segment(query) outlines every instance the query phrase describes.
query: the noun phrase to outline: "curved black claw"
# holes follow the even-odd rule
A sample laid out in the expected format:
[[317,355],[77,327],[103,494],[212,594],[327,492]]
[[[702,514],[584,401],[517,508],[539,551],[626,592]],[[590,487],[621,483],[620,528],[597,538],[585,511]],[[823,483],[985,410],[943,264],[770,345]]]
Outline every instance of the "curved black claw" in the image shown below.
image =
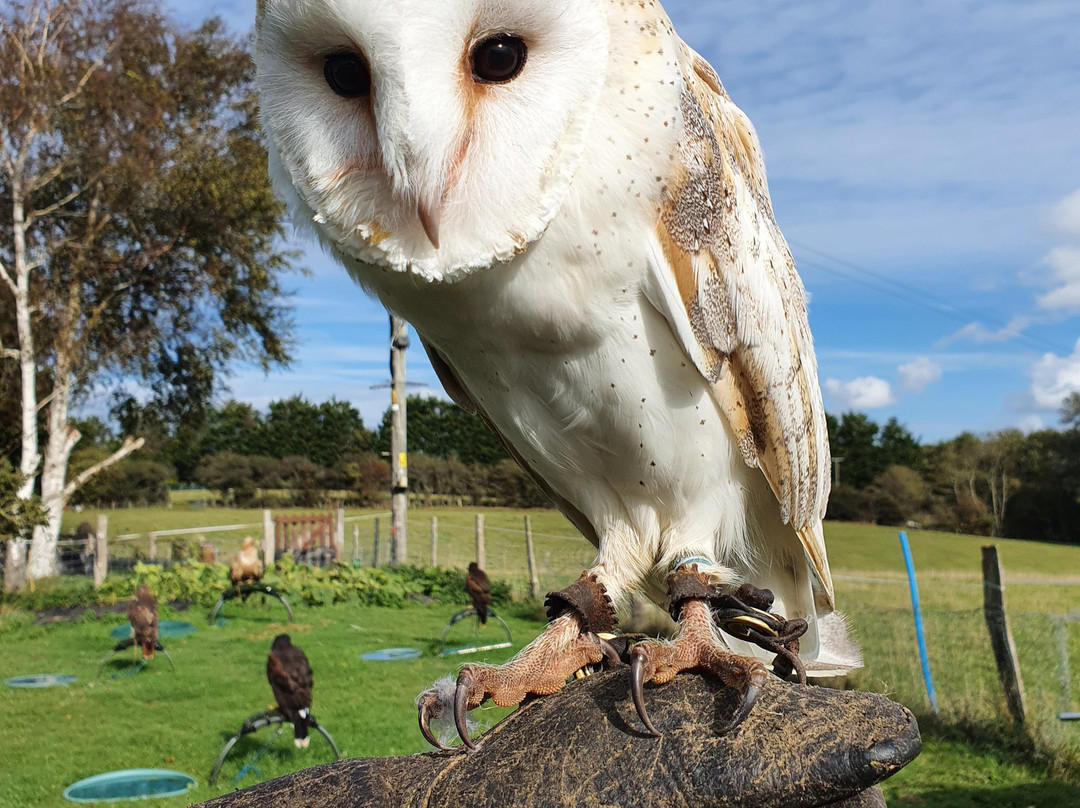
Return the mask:
[[643,692],[645,661],[642,653],[633,653],[633,658],[631,664],[631,694],[638,714],[648,733],[655,737],[661,737],[661,733],[656,730],[649,719],[644,702]]
[[608,665],[613,666],[618,666],[622,664],[619,652],[608,640],[603,637],[598,637],[601,649]]
[[472,685],[472,675],[466,667],[460,673],[456,684],[454,706],[455,725],[465,747],[471,751],[476,751],[477,747],[469,737],[466,719],[468,695]]
[[751,678],[748,682],[741,706],[729,725],[725,728],[725,732],[732,730],[741,724],[748,717],[762,689]]
[[430,719],[442,717],[442,708],[436,693],[428,692],[421,697],[418,707],[418,719],[420,730],[427,741],[433,746],[444,751],[450,751],[453,749],[441,743],[430,730],[429,723]]

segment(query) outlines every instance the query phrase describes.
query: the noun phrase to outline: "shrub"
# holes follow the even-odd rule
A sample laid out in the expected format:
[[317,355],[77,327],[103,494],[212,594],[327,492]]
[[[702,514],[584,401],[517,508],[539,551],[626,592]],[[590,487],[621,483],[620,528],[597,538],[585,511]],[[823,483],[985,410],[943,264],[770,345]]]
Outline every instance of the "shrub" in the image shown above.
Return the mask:
[[[296,563],[291,556],[283,556],[263,578],[264,583],[271,585],[292,601],[317,606],[349,601],[366,606],[403,607],[411,597],[424,596],[438,601],[461,602],[465,592],[465,572],[457,569],[403,567],[363,568],[341,563],[322,568]],[[35,592],[28,591],[4,596],[2,601],[24,611],[59,607],[89,606],[98,603],[115,603],[132,598],[138,584],[146,582],[160,602],[179,601],[210,608],[230,584],[227,564],[191,562],[166,566],[137,563],[132,575],[108,577],[101,589],[95,590],[87,578],[57,579],[37,588]],[[510,600],[510,586],[504,581],[492,581],[492,603],[505,606]]]

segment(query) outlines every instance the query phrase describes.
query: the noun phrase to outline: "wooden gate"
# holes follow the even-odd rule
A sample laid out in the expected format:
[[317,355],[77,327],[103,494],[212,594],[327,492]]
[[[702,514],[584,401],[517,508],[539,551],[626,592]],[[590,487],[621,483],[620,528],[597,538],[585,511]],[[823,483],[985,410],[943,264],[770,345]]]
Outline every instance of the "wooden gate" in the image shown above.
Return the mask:
[[274,516],[275,532],[275,547],[277,556],[291,550],[296,555],[308,552],[317,548],[332,549],[334,541],[334,518],[332,513],[320,514]]

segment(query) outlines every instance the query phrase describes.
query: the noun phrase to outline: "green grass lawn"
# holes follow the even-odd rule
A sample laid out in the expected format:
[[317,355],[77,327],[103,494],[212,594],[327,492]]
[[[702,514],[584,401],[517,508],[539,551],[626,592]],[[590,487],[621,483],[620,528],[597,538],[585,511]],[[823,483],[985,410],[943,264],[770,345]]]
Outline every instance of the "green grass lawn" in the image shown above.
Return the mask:
[[[294,606],[295,623],[286,626],[284,609],[272,599],[264,605],[228,603],[225,625],[208,627],[204,610],[181,613],[163,609],[162,619],[188,620],[198,627],[193,635],[162,640],[177,666],[174,674],[161,653],[138,674],[131,676],[131,651],[117,653],[99,674],[99,663],[115,642],[109,631],[126,621],[122,615],[43,626],[32,625],[23,616],[0,617],[0,635],[5,651],[0,660],[0,679],[35,673],[69,673],[79,680],[68,687],[36,690],[0,687],[0,750],[0,804],[7,806],[59,806],[64,787],[87,776],[116,769],[161,767],[186,772],[199,781],[189,800],[195,802],[333,758],[330,748],[316,732],[307,750],[296,750],[287,731],[256,761],[257,771],[234,783],[241,768],[273,735],[269,728],[241,740],[227,757],[216,787],[206,783],[219,751],[247,716],[273,707],[273,697],[265,676],[266,657],[274,635],[286,630],[307,655],[314,671],[313,712],[346,756],[400,755],[428,749],[417,728],[414,697],[430,683],[457,670],[463,658],[437,657],[437,638],[457,606],[421,604],[395,609],[337,605],[315,609]],[[535,636],[542,623],[504,614],[515,639],[515,647],[469,657],[500,663]],[[360,654],[388,647],[414,647],[424,652],[419,660],[378,662],[360,660]],[[450,645],[463,645],[473,640],[469,621],[461,621],[450,636]],[[493,620],[479,637],[490,642],[503,639]],[[509,711],[495,709],[479,711],[492,723]],[[186,803],[181,799],[156,801],[174,806]]]
[[[1057,721],[1057,712],[1080,709],[1080,547],[995,539],[1006,573],[1006,601],[1026,686],[1030,719],[1027,739],[1009,729],[981,612],[980,548],[988,539],[909,530],[941,713],[931,717],[919,666],[906,576],[895,529],[831,523],[825,529],[839,606],[847,612],[864,648],[867,666],[850,678],[849,685],[886,694],[917,712],[924,728],[925,750],[918,760],[885,784],[891,806],[1051,806],[1080,804],[1080,724]],[[262,671],[270,641],[284,621],[284,611],[273,600],[261,609],[229,603],[227,626],[208,628],[202,611],[185,616],[200,628],[194,635],[167,641],[179,669],[172,675],[164,658],[130,679],[96,675],[97,662],[110,646],[108,632],[122,617],[42,627],[17,614],[0,617],[2,677],[39,672],[75,673],[80,680],[68,688],[38,691],[0,690],[0,757],[0,805],[59,806],[62,787],[84,776],[115,768],[163,766],[191,773],[199,782],[194,801],[328,759],[329,750],[317,735],[308,750],[298,752],[283,736],[257,761],[258,771],[237,784],[228,782],[269,737],[267,730],[238,744],[213,790],[205,782],[218,751],[246,716],[269,706],[272,697]],[[316,609],[297,607],[293,640],[307,651],[316,673],[315,712],[348,756],[401,754],[425,749],[415,723],[413,698],[432,681],[455,670],[462,660],[437,659],[432,643],[458,606],[413,604],[403,609],[364,608],[342,604]],[[550,511],[531,511],[543,591],[564,587],[591,562],[593,551],[561,515]],[[410,511],[409,559],[419,564],[428,562],[430,516],[439,518],[438,564],[462,567],[475,556],[475,509],[437,508]],[[487,569],[493,577],[510,580],[517,597],[527,593],[521,511],[485,508]],[[261,512],[177,507],[110,512],[110,534],[261,521]],[[361,527],[361,557],[370,563],[374,518],[379,517],[384,542],[389,524],[385,514],[351,510],[346,554],[352,554],[352,524]],[[425,656],[412,662],[366,663],[357,658],[366,650],[400,646],[421,647]],[[538,620],[509,619],[519,647],[543,627]],[[94,514],[68,515],[74,524]],[[238,543],[243,532],[220,537]]]

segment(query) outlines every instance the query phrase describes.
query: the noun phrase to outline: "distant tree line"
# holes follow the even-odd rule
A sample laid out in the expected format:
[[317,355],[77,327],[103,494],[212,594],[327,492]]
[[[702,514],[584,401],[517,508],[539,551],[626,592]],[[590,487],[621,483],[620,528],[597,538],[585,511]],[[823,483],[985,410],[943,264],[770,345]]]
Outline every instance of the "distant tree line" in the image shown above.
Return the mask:
[[[271,402],[265,412],[259,412],[250,404],[231,400],[196,411],[187,406],[177,413],[156,401],[141,404],[131,397],[120,402],[111,413],[122,434],[143,436],[145,449],[94,476],[73,498],[73,505],[146,505],[167,503],[169,486],[195,484],[215,492],[221,503],[241,507],[279,505],[316,506],[333,502],[370,505],[385,502],[389,493],[389,465],[390,413],[389,408],[374,433],[365,426],[359,412],[352,405],[333,398],[318,405],[297,396]],[[479,419],[446,400],[411,396],[407,401],[410,490],[422,501],[538,507],[549,502]],[[84,438],[71,459],[75,474],[112,452],[118,440],[100,419],[93,418],[78,422]]]
[[[1080,396],[1062,411],[1065,428],[1028,434],[1009,429],[980,437],[968,432],[941,443],[924,445],[894,418],[880,426],[864,414],[853,412],[827,417],[835,477],[827,518],[1080,544]],[[145,436],[146,448],[94,477],[74,498],[83,504],[166,502],[169,485],[194,484],[209,488],[224,504],[247,506],[291,504],[313,506],[329,503],[382,504],[389,494],[389,409],[372,432],[352,405],[335,399],[318,404],[294,397],[272,402],[264,413],[236,400],[205,408],[201,422],[173,418],[157,403],[122,402],[113,413],[124,434]],[[446,400],[412,396],[407,400],[410,492],[423,503],[538,507],[550,503],[479,419]],[[75,473],[113,451],[116,440],[99,420],[79,422],[84,444],[71,457]]]
[[827,518],[893,525],[910,525],[973,534],[1080,544],[1080,395],[1073,393],[1062,408],[1063,430],[1046,429],[1025,435],[1017,430],[1005,430],[982,436],[966,433],[936,444],[922,445],[893,418],[881,428],[864,414],[848,413],[836,418],[829,416],[829,432],[836,473]]

